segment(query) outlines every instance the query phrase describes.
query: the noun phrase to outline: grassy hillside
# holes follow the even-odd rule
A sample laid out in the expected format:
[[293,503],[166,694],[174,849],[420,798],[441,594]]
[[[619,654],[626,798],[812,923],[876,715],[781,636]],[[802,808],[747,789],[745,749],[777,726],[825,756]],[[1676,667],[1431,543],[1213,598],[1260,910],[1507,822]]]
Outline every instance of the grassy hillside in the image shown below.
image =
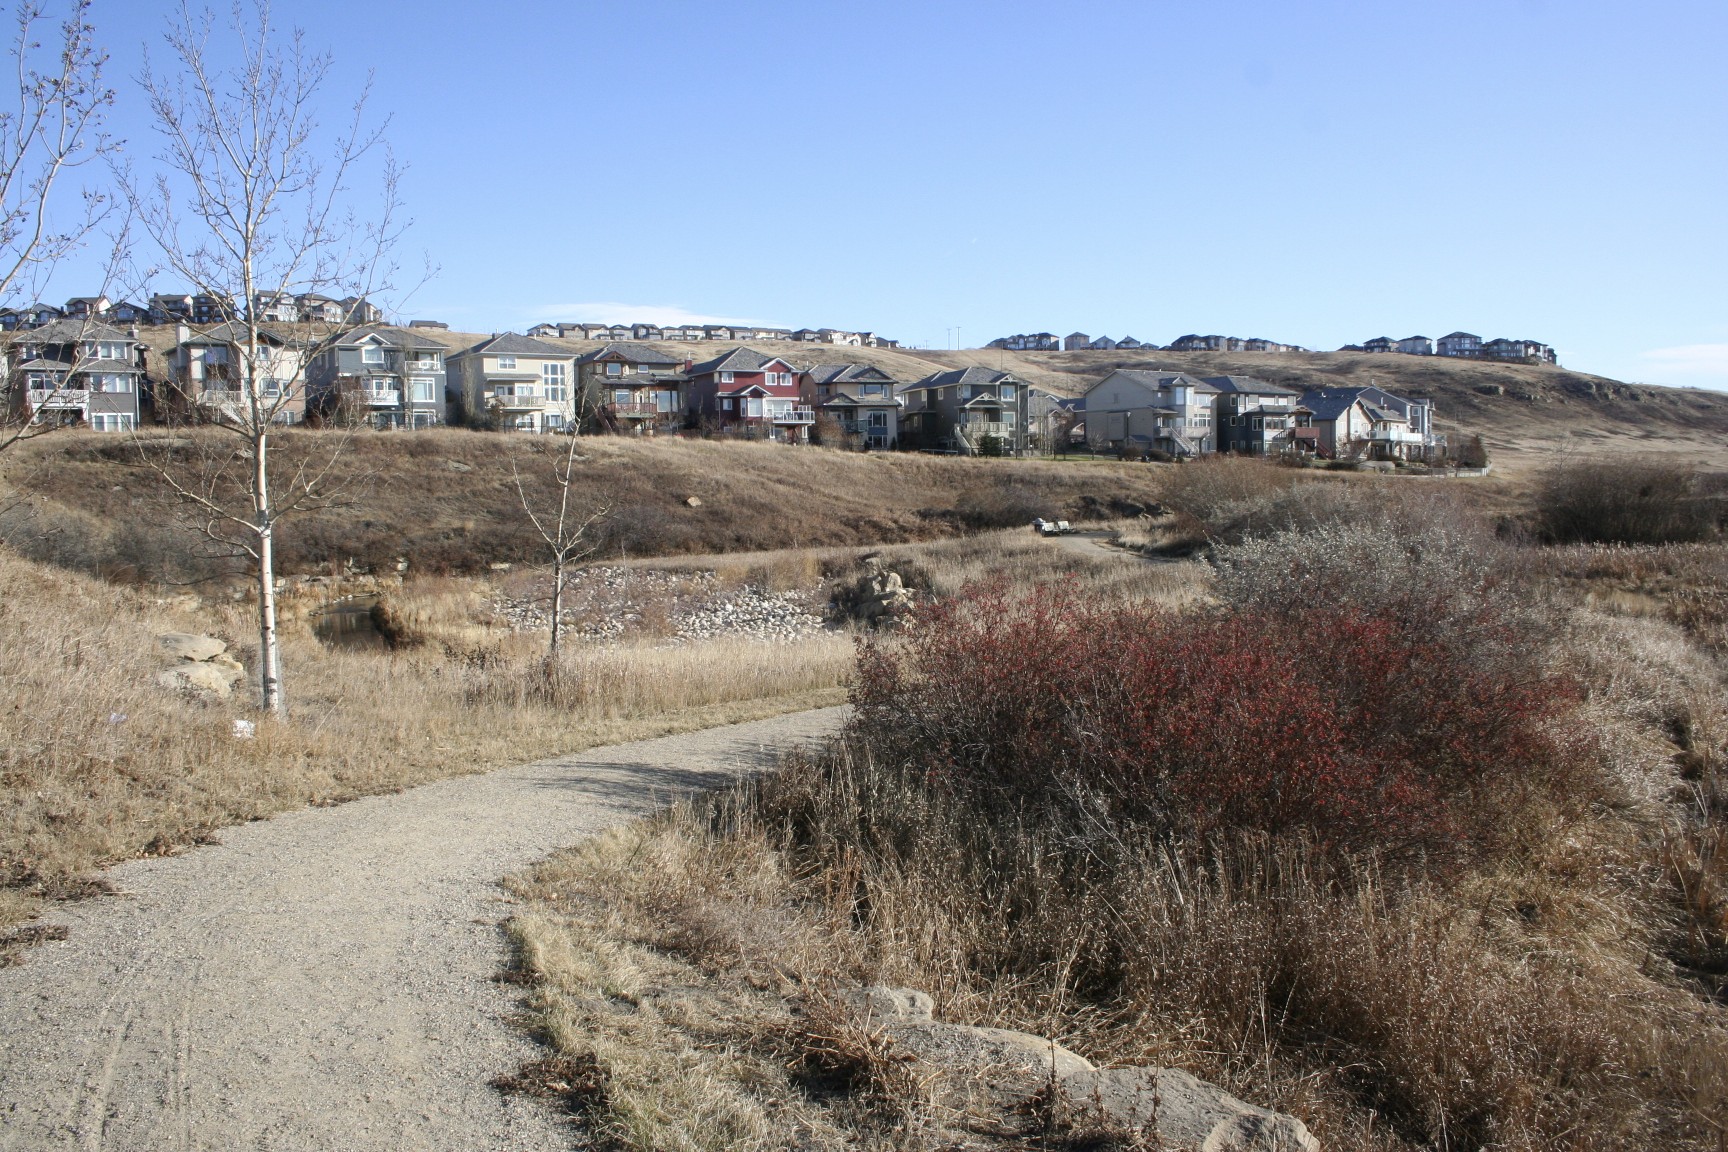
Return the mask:
[[[1156,498],[1156,474],[1142,466],[1111,463],[991,460],[892,453],[856,453],[764,443],[596,437],[585,440],[577,482],[581,506],[610,508],[600,534],[601,555],[634,557],[916,541],[1027,523],[1036,515],[1084,519],[1129,514]],[[417,433],[360,433],[349,440],[328,487],[352,482],[359,496],[350,504],[287,523],[278,543],[281,572],[324,572],[347,563],[390,572],[402,557],[417,572],[468,572],[538,558],[538,543],[522,512],[514,476],[544,487],[559,440],[448,429]],[[20,530],[14,510],[8,537],[33,555],[79,569],[129,579],[189,578],[203,574],[196,537],[174,528],[174,511],[157,476],[138,464],[137,449],[128,438],[66,432],[24,442],[0,459],[0,480],[30,497],[32,521]],[[327,432],[296,432],[277,438],[278,459],[285,470],[301,459],[319,459],[342,439]]]

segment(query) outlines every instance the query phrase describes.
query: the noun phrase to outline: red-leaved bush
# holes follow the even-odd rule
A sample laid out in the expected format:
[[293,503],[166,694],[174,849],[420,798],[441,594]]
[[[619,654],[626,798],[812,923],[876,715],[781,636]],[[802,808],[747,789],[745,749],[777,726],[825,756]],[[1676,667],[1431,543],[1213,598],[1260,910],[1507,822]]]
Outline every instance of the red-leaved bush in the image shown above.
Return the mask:
[[864,646],[854,693],[854,731],[880,753],[919,765],[933,785],[966,790],[988,805],[1029,813],[1045,807],[1106,826],[1120,820],[1182,835],[1245,828],[1274,833],[1306,829],[1321,844],[1393,854],[1472,855],[1494,846],[1507,797],[1553,773],[1563,760],[1549,722],[1572,698],[1567,685],[1543,674],[1513,643],[1483,643],[1498,627],[1491,618],[1440,636],[1415,632],[1400,618],[1338,608],[1272,615],[1225,609],[1174,614],[1147,607],[1089,605],[1058,586],[1020,597],[995,588],[936,605],[905,635]]

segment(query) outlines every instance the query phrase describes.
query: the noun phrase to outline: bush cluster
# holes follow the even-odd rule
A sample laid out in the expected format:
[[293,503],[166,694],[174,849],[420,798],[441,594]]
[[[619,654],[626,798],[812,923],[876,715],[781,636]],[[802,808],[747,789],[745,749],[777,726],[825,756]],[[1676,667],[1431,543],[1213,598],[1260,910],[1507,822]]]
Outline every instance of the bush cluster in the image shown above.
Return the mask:
[[1701,491],[1700,478],[1693,470],[1672,464],[1631,461],[1615,463],[1592,461],[1560,466],[1547,472],[1538,488],[1535,519],[1536,534],[1549,543],[1667,544],[1695,542],[1712,538],[1717,532],[1719,502]]
[[1572,696],[1566,685],[1534,666],[1523,621],[1481,590],[1391,587],[1389,594],[1323,599],[1301,611],[1257,611],[1248,576],[1237,575],[1240,604],[1178,615],[1143,606],[1082,604],[1060,586],[1021,596],[991,588],[933,606],[908,637],[864,646],[854,693],[855,728],[877,753],[914,762],[936,783],[966,792],[990,811],[1060,809],[1185,837],[1232,830],[1302,832],[1338,849],[1435,858],[1481,855],[1502,843],[1507,786],[1551,776],[1566,762],[1548,723]]

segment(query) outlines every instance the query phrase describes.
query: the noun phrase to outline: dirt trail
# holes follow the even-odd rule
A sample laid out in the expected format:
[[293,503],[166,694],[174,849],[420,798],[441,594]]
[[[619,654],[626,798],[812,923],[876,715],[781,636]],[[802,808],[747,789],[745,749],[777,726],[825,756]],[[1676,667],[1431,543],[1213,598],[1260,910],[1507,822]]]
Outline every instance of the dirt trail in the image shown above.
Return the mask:
[[569,1148],[574,1135],[537,1103],[500,1095],[487,1082],[531,1055],[531,1044],[508,1027],[513,991],[494,982],[505,955],[498,923],[510,913],[496,879],[588,834],[638,815],[671,795],[765,765],[783,747],[833,732],[843,711],[835,708],[613,747],[320,810],[303,810],[223,832],[220,846],[120,866],[108,874],[123,895],[56,909],[49,920],[70,925],[70,939],[31,950],[24,967],[0,971],[0,1149],[144,1149],[531,1150]]

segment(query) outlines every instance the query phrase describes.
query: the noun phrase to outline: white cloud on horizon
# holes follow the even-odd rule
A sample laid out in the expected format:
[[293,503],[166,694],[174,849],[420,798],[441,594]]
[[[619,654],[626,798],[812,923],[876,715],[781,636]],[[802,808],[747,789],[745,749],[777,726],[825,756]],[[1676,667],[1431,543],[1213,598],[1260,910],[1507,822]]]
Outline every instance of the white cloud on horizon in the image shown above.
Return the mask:
[[529,310],[529,314],[534,320],[615,324],[620,323],[641,322],[665,326],[683,324],[753,324],[768,326],[764,321],[752,318],[719,316],[696,312],[675,306],[630,304],[619,302],[586,302],[538,306]]
[[1728,384],[1728,343],[1702,343],[1650,350],[1640,354],[1640,359],[1651,365],[1652,374],[1676,378],[1689,378],[1688,382],[1700,379],[1710,379],[1722,384]]

